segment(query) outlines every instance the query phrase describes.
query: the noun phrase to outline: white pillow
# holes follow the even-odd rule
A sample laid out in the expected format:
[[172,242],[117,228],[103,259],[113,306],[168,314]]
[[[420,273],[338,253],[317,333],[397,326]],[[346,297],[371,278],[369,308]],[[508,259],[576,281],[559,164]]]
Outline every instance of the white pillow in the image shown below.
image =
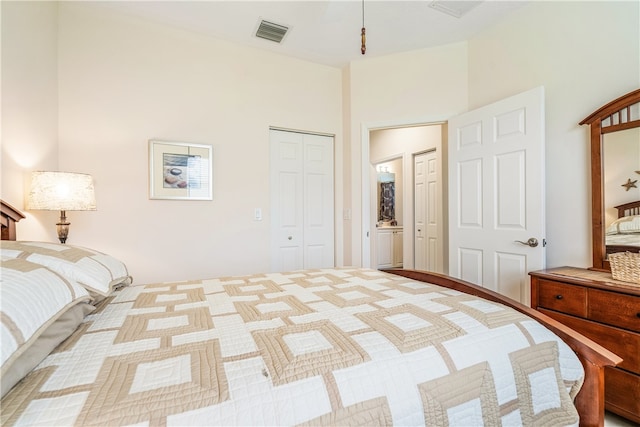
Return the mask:
[[640,215],[633,215],[620,218],[614,221],[606,230],[606,235],[623,234],[640,233]]
[[97,301],[111,294],[116,287],[132,284],[132,280],[124,263],[111,256],[88,248],[56,243],[17,241],[3,241],[1,247],[1,254],[3,258],[21,258],[45,266],[59,274],[84,286]]
[[[2,259],[0,266],[1,279],[0,292],[2,303],[0,321],[0,376],[2,380],[2,394],[4,395],[13,385],[6,382],[7,372],[20,371],[14,364],[36,343],[42,334],[60,318],[80,304],[88,306],[91,296],[82,286],[42,266],[23,259]],[[81,314],[72,326],[68,329],[67,336],[76,329],[82,318]],[[60,342],[67,337],[62,335]],[[81,312],[86,315],[87,310]],[[21,378],[14,379],[14,383]]]

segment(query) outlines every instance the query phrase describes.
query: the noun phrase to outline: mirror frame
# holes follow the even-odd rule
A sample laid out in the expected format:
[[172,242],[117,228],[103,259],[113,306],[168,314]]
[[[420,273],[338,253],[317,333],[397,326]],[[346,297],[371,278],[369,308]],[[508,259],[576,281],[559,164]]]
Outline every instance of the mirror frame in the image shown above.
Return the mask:
[[603,106],[580,122],[580,125],[590,124],[592,195],[592,246],[593,270],[611,271],[610,264],[606,259],[606,251],[604,237],[604,192],[602,146],[604,134],[633,128],[640,127],[640,119],[630,120],[630,106],[640,102],[640,89],[637,89]]

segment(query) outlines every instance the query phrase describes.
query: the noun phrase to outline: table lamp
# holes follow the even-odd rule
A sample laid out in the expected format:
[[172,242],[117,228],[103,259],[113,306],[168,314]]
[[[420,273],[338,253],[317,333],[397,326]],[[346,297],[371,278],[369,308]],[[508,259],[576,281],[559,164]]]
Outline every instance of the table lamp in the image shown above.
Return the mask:
[[38,171],[32,173],[31,185],[27,203],[27,209],[34,210],[59,210],[61,214],[57,227],[58,238],[63,245],[67,239],[70,224],[66,218],[66,211],[83,211],[96,210],[95,194],[92,176],[87,174],[64,172],[52,172]]

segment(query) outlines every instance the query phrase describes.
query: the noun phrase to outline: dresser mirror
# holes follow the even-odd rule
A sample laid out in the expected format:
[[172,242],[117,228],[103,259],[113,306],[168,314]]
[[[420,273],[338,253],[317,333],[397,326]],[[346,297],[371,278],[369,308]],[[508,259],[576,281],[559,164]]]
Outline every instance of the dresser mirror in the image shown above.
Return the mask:
[[590,126],[592,194],[592,218],[593,270],[610,270],[608,254],[623,251],[640,252],[640,229],[635,225],[640,219],[640,88],[611,102],[600,108],[583,120],[580,124]]

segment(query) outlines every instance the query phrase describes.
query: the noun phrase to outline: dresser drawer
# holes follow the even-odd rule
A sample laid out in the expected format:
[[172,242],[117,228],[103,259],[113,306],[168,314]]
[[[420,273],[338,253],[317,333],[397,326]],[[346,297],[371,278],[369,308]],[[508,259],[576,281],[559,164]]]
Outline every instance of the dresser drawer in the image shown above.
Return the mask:
[[605,323],[638,332],[640,332],[640,297],[632,295],[627,295],[595,289],[588,289],[588,318]]
[[640,334],[601,324],[591,321],[574,317],[551,311],[541,309],[540,311],[564,324],[601,345],[622,358],[623,360],[618,367],[640,374]]
[[605,392],[606,408],[611,411],[634,421],[640,424],[640,377],[616,368],[605,368]]
[[587,289],[583,287],[577,286],[541,279],[538,287],[538,306],[546,308],[564,313],[571,314],[582,317],[587,317]]
[[607,409],[640,425],[640,288],[628,286],[613,280],[610,273],[570,267],[561,267],[554,269],[531,273],[531,297],[532,307],[596,342],[622,358],[622,362],[615,368],[606,367],[604,374],[605,405]]

